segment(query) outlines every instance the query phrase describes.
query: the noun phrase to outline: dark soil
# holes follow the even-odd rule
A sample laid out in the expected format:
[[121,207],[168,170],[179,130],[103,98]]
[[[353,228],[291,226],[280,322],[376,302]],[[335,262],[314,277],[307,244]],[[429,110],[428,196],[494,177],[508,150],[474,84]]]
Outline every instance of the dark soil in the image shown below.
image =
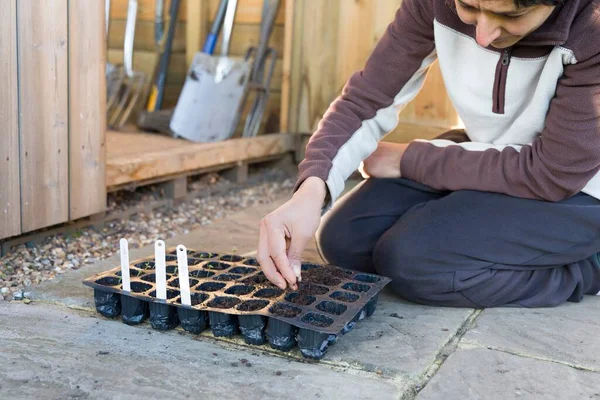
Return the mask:
[[[140,276],[144,274],[144,272],[137,269],[130,268],[129,271],[130,278],[131,277],[136,277]],[[123,271],[119,270],[114,274],[120,277],[122,276],[122,272]]]
[[206,282],[197,287],[197,290],[212,292],[220,290],[227,285],[223,283],[211,282]]
[[[177,278],[175,279],[169,283],[170,286],[176,288],[180,288],[180,285],[179,278]],[[199,281],[195,279],[189,279],[189,286],[192,287],[196,285]]]
[[[167,299],[172,299],[178,296],[180,293],[179,291],[171,290],[167,289]],[[151,292],[149,294],[150,297],[156,297],[156,290],[155,290]]]
[[255,290],[255,287],[251,286],[243,285],[236,285],[238,286],[233,286],[226,290],[225,292],[226,294],[237,295],[246,295],[250,293]]
[[280,296],[283,292],[284,291],[278,288],[265,288],[258,291],[254,294],[254,297],[263,298],[272,298]]
[[228,309],[233,307],[241,302],[242,301],[238,299],[233,297],[218,297],[209,302],[208,305],[210,307],[222,309]]
[[330,295],[330,297],[336,300],[348,303],[350,303],[354,302],[358,300],[360,296],[357,295],[352,293],[344,292],[335,292]]
[[347,309],[348,308],[346,305],[330,301],[325,301],[320,303],[315,307],[319,310],[330,314],[339,315],[343,314]]
[[319,327],[326,327],[332,324],[333,320],[330,318],[322,315],[311,313],[305,315],[302,319],[303,322]]
[[152,285],[139,282],[132,282],[130,283],[131,291],[134,293],[142,293],[152,288]]
[[[198,305],[202,303],[207,299],[208,299],[208,295],[207,295],[203,293],[191,293],[190,297],[191,299],[191,305],[194,306]],[[177,304],[181,304],[181,299],[176,300]]]
[[121,284],[121,279],[116,277],[108,276],[109,277],[104,277],[95,281],[95,283],[106,286],[115,286]]
[[321,284],[329,286],[335,286],[339,285],[343,281],[335,276],[342,274],[335,269],[330,267],[322,267],[308,270],[302,274],[302,282],[311,283]]
[[315,302],[316,298],[313,296],[302,293],[290,293],[290,294],[286,296],[286,300],[292,303],[306,306],[311,304]]
[[156,278],[155,274],[147,274],[149,275],[142,276],[140,279],[144,281],[149,282],[155,283],[156,282]]
[[209,259],[217,256],[219,255],[215,253],[205,252],[196,252],[198,253],[194,253],[193,256],[194,258]]
[[237,308],[239,311],[243,311],[247,312],[256,311],[262,309],[268,305],[270,301],[264,300],[248,300],[239,305]]
[[270,282],[262,272],[258,274],[247,278],[240,282],[250,285],[266,284],[266,285],[262,287],[268,287],[270,284],[272,287],[276,287],[270,283]]
[[256,270],[255,268],[241,267],[234,267],[236,268],[232,268],[229,272],[233,274],[237,274],[244,275],[255,272]]
[[211,261],[204,265],[205,270],[206,269],[213,270],[224,270],[230,267],[231,265],[227,263],[223,262]]
[[354,280],[355,280],[368,283],[375,283],[380,281],[381,279],[380,277],[373,275],[361,274],[354,276]]
[[299,287],[297,292],[304,295],[321,295],[325,294],[330,290],[326,287],[307,283],[303,281],[299,283]]
[[292,306],[286,304],[282,304],[278,303],[271,307],[269,311],[273,314],[279,316],[288,318],[292,318],[296,316],[302,311],[300,308]]
[[146,262],[144,262],[138,263],[134,265],[136,267],[144,270],[155,269],[155,263],[150,261]]
[[222,255],[224,256],[220,257],[220,260],[234,262],[238,262],[244,259],[243,258],[243,257],[236,255]]
[[213,278],[213,280],[217,281],[226,282],[236,280],[242,277],[240,275],[226,274],[221,274],[223,275],[219,275]]
[[259,266],[259,265],[258,261],[254,258],[248,258],[242,262],[244,263],[242,264],[253,266]]
[[368,292],[371,288],[372,287],[366,284],[352,283],[347,283],[342,286],[343,289],[361,293],[362,292]]
[[194,270],[196,271],[191,271],[189,274],[190,277],[201,278],[207,278],[212,276],[216,274],[215,273],[210,271],[202,270]]

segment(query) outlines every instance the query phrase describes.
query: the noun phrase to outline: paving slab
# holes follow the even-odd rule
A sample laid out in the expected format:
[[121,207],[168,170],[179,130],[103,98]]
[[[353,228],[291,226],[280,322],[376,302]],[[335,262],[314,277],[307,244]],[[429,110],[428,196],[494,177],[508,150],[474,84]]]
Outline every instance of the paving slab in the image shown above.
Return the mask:
[[600,373],[578,370],[565,365],[528,358],[497,351],[480,348],[467,349],[459,348],[445,362],[428,384],[416,397],[418,400],[441,399],[449,400],[458,399],[462,400],[469,399],[497,399],[501,400],[514,399],[600,399]]
[[471,345],[495,348],[514,353],[526,355],[544,359],[553,360],[593,370],[600,371],[600,338],[599,334],[600,312],[600,296],[586,296],[581,303],[568,303],[554,308],[532,309],[509,308],[488,309],[478,318],[475,325],[463,338],[463,342]]
[[247,349],[229,349],[207,341],[192,340],[184,335],[157,332],[140,326],[134,329],[119,322],[90,317],[60,306],[38,304],[0,303],[0,398],[10,399],[27,398],[115,398],[139,399],[160,398],[200,398],[239,399],[292,398],[395,399],[399,397],[400,389],[391,381],[381,378],[375,374],[366,375],[337,371],[326,365],[303,363],[277,357],[266,356],[258,351]]
[[403,301],[390,290],[386,288],[382,293],[375,313],[369,318],[359,322],[351,332],[341,338],[328,352],[324,360],[339,363],[347,363],[358,366],[367,371],[381,371],[384,376],[400,376],[403,380],[410,381],[418,380],[436,360],[446,344],[453,339],[474,310],[466,309],[427,307]]

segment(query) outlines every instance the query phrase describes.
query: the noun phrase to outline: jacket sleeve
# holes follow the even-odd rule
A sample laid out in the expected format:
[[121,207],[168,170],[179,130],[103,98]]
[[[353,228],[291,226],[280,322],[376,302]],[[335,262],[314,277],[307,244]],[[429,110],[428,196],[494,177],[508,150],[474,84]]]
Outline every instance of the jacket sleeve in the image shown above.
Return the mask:
[[393,21],[389,26],[368,59],[363,70],[352,75],[344,87],[341,95],[332,102],[306,146],[305,158],[299,165],[299,176],[295,187],[295,191],[304,180],[311,176],[317,176],[327,183],[328,197],[323,212],[328,210],[343,190],[347,179],[370,154],[376,149],[378,141],[397,126],[399,111],[417,95],[423,85],[427,71],[436,58],[433,27],[433,0],[404,0]]
[[584,38],[576,50],[577,63],[565,66],[563,75],[559,81],[547,114],[544,128],[530,145],[510,146],[496,146],[486,143],[455,143],[444,140],[416,140],[409,145],[401,161],[401,173],[403,177],[414,180],[440,190],[478,190],[505,194],[517,197],[556,202],[567,198],[581,191],[600,170],[600,72],[600,54],[594,41]]

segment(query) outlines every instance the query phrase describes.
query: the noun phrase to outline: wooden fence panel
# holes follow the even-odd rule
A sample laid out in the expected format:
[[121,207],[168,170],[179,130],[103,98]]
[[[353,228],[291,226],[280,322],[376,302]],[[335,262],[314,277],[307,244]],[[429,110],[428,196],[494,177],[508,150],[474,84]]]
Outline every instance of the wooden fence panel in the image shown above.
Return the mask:
[[20,137],[22,230],[25,232],[67,221],[69,216],[68,157],[68,63],[67,0],[44,0],[42,7],[38,0],[19,0],[17,4],[18,8],[18,32],[20,95]]
[[18,116],[17,48],[16,25],[16,1],[5,1],[0,3],[0,120],[2,124],[0,131],[0,238],[16,235],[21,232],[20,211],[19,147]]
[[106,209],[105,163],[106,109],[105,69],[106,63],[106,46],[103,3],[99,1],[89,3],[78,0],[69,0],[69,170],[70,220],[76,219],[102,212]]

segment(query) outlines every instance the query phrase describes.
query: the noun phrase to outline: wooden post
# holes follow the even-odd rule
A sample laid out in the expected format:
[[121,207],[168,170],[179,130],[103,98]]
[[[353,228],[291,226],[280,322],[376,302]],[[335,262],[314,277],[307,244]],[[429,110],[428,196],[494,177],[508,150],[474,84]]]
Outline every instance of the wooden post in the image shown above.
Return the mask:
[[0,238],[17,235],[21,232],[20,209],[19,144],[18,117],[17,47],[16,18],[16,2],[12,1],[0,2],[0,120],[2,124],[0,131]]

